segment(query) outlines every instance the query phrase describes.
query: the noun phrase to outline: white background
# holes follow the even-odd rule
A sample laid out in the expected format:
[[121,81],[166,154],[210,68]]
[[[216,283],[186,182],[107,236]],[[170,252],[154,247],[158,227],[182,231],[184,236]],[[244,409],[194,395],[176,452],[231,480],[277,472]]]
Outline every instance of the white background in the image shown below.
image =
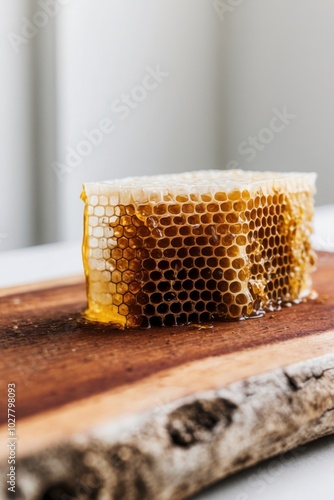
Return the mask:
[[[21,34],[26,18],[33,21],[45,0],[11,0],[0,4],[0,55],[2,66],[0,85],[0,127],[1,137],[0,160],[0,250],[62,240],[78,240],[82,231],[82,203],[79,199],[82,182],[124,176],[207,168],[226,168],[231,160],[248,169],[297,170],[319,172],[317,205],[333,202],[334,68],[334,3],[330,0],[313,1],[309,0],[217,0],[216,8],[211,0],[67,0],[28,43],[20,45],[16,54],[8,38],[9,33]],[[51,163],[64,162],[68,146],[74,148],[84,138],[83,131],[95,128],[104,116],[113,119],[116,129],[71,172],[58,181]],[[170,75],[123,121],[110,110],[111,102],[141,83],[148,65],[154,68],[157,64]],[[268,126],[275,108],[284,109],[296,117],[249,162],[249,156],[238,152],[239,145]]]

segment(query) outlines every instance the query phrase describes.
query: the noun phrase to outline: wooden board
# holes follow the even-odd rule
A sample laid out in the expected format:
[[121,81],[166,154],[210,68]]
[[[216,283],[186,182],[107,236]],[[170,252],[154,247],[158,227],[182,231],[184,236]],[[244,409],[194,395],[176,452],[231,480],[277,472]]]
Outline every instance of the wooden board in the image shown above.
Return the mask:
[[[108,326],[88,322],[81,316],[85,305],[85,288],[82,278],[78,278],[5,290],[0,290],[1,408],[6,408],[7,383],[15,383],[19,470],[16,487],[23,490],[26,498],[61,498],[62,493],[79,498],[158,499],[183,498],[224,476],[307,441],[334,431],[334,254],[320,254],[318,269],[314,276],[314,286],[320,297],[255,320],[150,330],[118,331]],[[6,411],[0,411],[0,438],[7,438]],[[0,458],[6,460],[7,450],[2,446]]]

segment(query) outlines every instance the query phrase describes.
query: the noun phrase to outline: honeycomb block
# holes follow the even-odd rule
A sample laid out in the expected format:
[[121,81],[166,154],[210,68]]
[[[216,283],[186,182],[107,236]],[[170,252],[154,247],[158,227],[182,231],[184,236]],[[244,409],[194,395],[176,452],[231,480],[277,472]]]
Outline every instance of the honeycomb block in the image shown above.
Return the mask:
[[260,315],[299,301],[311,292],[311,272],[315,263],[315,256],[310,243],[316,173],[292,173],[209,170],[170,175],[131,178],[84,184],[82,197],[85,203],[83,258],[87,282],[88,304],[87,317],[93,320],[112,323],[120,328],[181,325],[219,320],[242,319]]

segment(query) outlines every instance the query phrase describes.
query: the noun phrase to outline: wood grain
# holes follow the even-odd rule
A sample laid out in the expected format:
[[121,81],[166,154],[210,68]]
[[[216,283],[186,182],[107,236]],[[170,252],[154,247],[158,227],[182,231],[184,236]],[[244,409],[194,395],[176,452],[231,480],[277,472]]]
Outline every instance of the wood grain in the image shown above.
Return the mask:
[[[20,424],[20,435],[22,439],[20,445],[20,455],[24,456],[42,449],[46,443],[50,446],[70,437],[77,433],[83,433],[87,430],[106,423],[135,415],[140,415],[153,409],[161,407],[194,394],[210,390],[216,390],[228,386],[236,380],[246,379],[285,365],[292,365],[298,362],[320,357],[330,352],[334,352],[334,331],[318,336],[311,336],[307,344],[301,345],[299,339],[294,339],[276,344],[274,351],[271,346],[263,346],[253,349],[221,356],[210,357],[197,361],[186,363],[179,367],[163,370],[135,382],[93,395],[78,402],[74,401],[63,406],[24,419]],[[236,376],[236,365],[239,371]]]
[[[215,398],[216,391],[233,390],[236,399],[244,389],[244,385],[232,390],[233,384],[244,383],[264,384],[269,372],[271,383],[284,384],[291,396],[290,412],[285,409],[287,419],[293,418],[292,409],[297,402],[308,407],[303,431],[289,425],[282,426],[276,446],[269,445],[242,462],[215,472],[214,479],[208,472],[206,481],[194,482],[183,496],[175,483],[169,497],[165,490],[155,490],[155,498],[182,498],[206,484],[242,467],[307,440],[334,431],[334,422],[329,408],[334,406],[334,383],[330,377],[333,361],[328,355],[334,352],[334,254],[320,254],[318,269],[314,277],[314,286],[320,297],[254,320],[196,326],[145,330],[117,331],[108,326],[87,322],[82,315],[85,305],[85,287],[82,278],[4,290],[0,291],[0,346],[1,350],[0,383],[1,395],[6,394],[7,382],[15,382],[17,387],[17,415],[20,426],[20,459],[27,461],[21,470],[29,470],[33,455],[39,461],[47,449],[53,451],[61,462],[56,447],[65,440],[72,450],[79,448],[72,440],[76,433],[86,437],[94,429],[110,429],[102,432],[102,442],[108,441],[113,447],[118,438],[115,433],[125,422],[135,419],[135,429],[140,433],[150,420],[150,412],[172,405],[173,409],[164,411],[165,416],[184,406],[188,397],[195,404],[201,394],[209,394],[209,399]],[[297,372],[320,370],[317,385],[308,388],[314,396],[314,391],[321,395],[318,408],[311,411],[304,398],[302,390],[293,390],[293,382],[286,377],[286,368],[299,366]],[[124,443],[133,443],[132,423],[126,425],[127,434]],[[261,439],[265,443],[268,436],[253,429],[255,444]],[[6,412],[0,412],[0,433],[5,433]],[[197,473],[206,464],[205,457],[194,461]],[[134,446],[140,455],[145,447],[145,438]],[[155,417],[153,423],[158,434],[169,421],[158,425]],[[163,485],[169,469],[157,473]],[[234,438],[239,435],[241,427],[233,422]],[[265,409],[267,402],[260,396],[256,403]],[[269,411],[274,411],[278,401],[282,404],[282,393]],[[226,411],[219,408],[220,420],[226,418]],[[93,447],[92,442],[87,440],[85,452]],[[154,438],[151,445],[157,450],[158,439]],[[45,489],[49,484],[42,481],[40,488]],[[50,481],[56,481],[50,471]]]

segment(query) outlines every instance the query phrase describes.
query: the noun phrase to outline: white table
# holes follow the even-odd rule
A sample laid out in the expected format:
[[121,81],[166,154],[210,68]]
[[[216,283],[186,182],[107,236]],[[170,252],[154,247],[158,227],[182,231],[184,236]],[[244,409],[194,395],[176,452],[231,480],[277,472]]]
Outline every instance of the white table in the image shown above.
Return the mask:
[[[304,446],[287,454],[271,459],[243,472],[237,474],[221,482],[196,496],[197,500],[284,500],[334,500],[334,436],[330,436]],[[5,287],[75,275],[83,272],[81,260],[81,242],[60,243],[0,253],[0,287]],[[314,246],[320,250],[334,251],[334,206],[317,208],[315,220]]]

